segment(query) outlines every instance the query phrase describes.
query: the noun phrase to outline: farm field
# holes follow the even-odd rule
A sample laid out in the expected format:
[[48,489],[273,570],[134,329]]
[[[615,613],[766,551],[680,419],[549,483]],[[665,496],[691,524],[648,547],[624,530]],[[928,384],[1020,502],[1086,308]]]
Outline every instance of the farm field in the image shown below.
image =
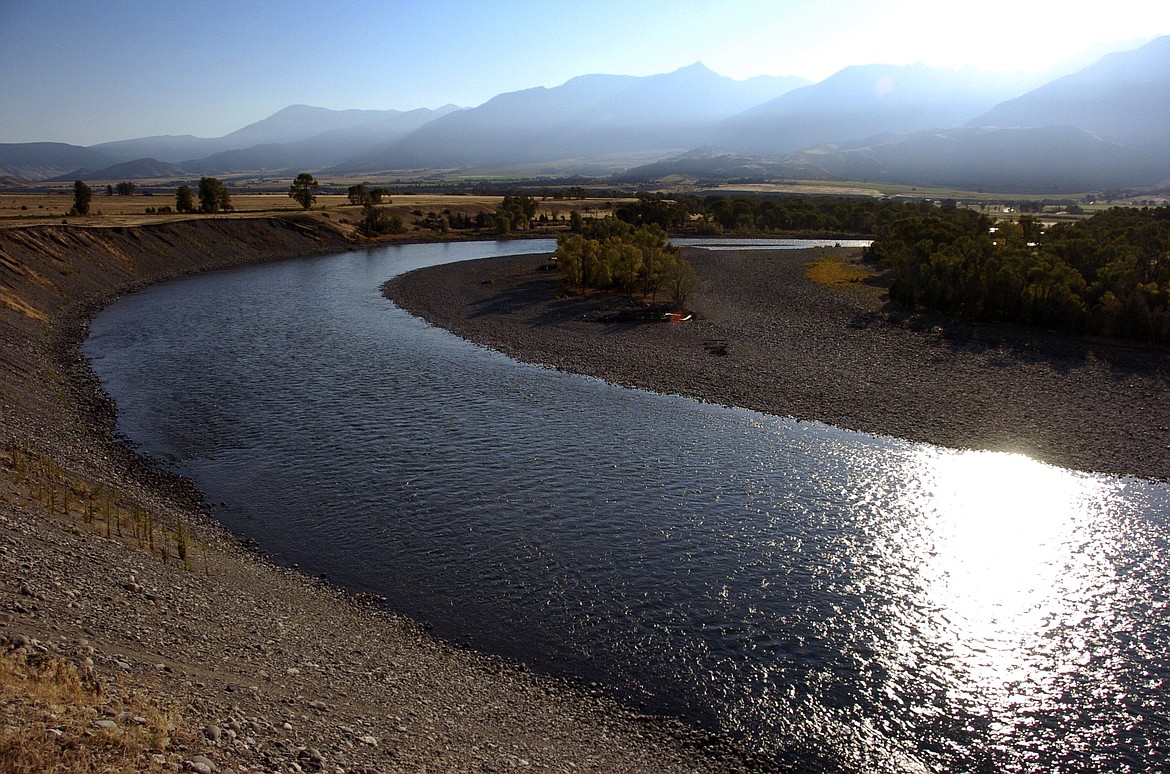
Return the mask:
[[[130,226],[205,217],[201,214],[157,213],[162,208],[173,209],[175,204],[173,188],[155,193],[108,196],[95,185],[91,215],[83,217],[67,215],[73,204],[73,192],[17,193],[0,193],[0,228],[65,222],[98,227]],[[408,225],[430,214],[475,216],[481,213],[493,213],[501,203],[503,196],[476,195],[414,194],[392,196],[390,203],[382,206],[388,216],[398,216]],[[284,193],[231,193],[232,212],[218,213],[215,217],[242,218],[301,211],[301,207]],[[581,211],[585,216],[607,214],[620,199],[553,199],[540,200],[537,217],[544,215],[550,221],[567,221],[571,211]],[[357,223],[361,218],[363,208],[350,203],[345,195],[319,193],[311,211],[344,223]]]

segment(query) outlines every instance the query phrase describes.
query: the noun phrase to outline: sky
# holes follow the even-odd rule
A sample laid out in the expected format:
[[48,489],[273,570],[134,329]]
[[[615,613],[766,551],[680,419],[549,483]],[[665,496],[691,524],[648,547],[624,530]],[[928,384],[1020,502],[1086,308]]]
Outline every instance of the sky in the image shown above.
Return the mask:
[[1094,47],[1126,41],[1132,46],[1170,31],[1170,1],[1138,0],[1107,4],[1069,0],[1060,4],[993,0],[971,3],[913,0],[506,0],[369,0],[337,4],[319,0],[197,0],[191,3],[144,0],[0,0],[0,142],[63,142],[80,145],[163,134],[219,137],[297,103],[336,109],[410,109],[454,104],[472,108],[500,93],[541,86],[553,87],[582,74],[652,75],[700,62],[735,80],[760,75],[796,75],[818,81],[849,65],[922,63],[938,67],[973,66],[983,70],[1038,72]]

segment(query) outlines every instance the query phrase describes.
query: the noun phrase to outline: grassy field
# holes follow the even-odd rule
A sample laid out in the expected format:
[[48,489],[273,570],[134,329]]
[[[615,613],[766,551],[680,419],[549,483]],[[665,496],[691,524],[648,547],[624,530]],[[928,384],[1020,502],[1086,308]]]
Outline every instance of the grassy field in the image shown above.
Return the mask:
[[[76,217],[67,215],[73,204],[73,192],[17,193],[0,193],[0,227],[67,222],[78,225],[105,226],[128,226],[205,216],[173,213],[159,214],[146,211],[175,206],[173,191],[161,192],[150,195],[139,193],[127,196],[108,196],[96,187],[89,217]],[[493,213],[500,204],[503,197],[494,196],[422,194],[393,196],[390,204],[383,206],[388,216],[399,216],[408,226],[432,213],[438,216],[459,214],[474,217],[480,213]],[[297,212],[301,207],[284,193],[232,193],[231,200],[233,211],[217,217],[253,217],[257,215]],[[547,199],[540,202],[537,218],[543,215],[553,222],[567,221],[572,211],[579,211],[587,217],[608,214],[620,200],[606,199]],[[340,223],[355,223],[361,219],[362,207],[352,205],[344,195],[318,195],[312,211],[334,218]]]
[[1094,192],[1076,191],[1057,194],[1047,193],[1011,193],[978,191],[950,188],[938,188],[881,183],[846,181],[793,180],[780,183],[728,184],[703,190],[713,193],[760,193],[883,197],[937,201],[950,199],[971,203],[984,202],[989,206],[1010,207],[1014,202],[1077,202],[1087,213],[1113,206],[1139,206],[1152,201],[1155,206],[1170,205],[1170,196],[1145,194],[1108,202],[1093,200]]
[[[0,193],[0,227],[66,222],[94,226],[128,226],[203,216],[146,211],[174,207],[174,185],[143,183],[139,187],[146,192],[126,196],[106,194],[104,186],[94,183],[90,217],[70,217],[68,213],[73,204],[72,187],[60,183],[33,193]],[[1097,201],[1089,204],[1085,191],[1058,196],[992,193],[851,182],[791,181],[780,183],[727,185],[706,189],[699,194],[792,194],[885,197],[937,201],[951,198],[1000,219],[1013,219],[1019,216],[1018,201],[1079,202],[1085,216],[1110,206],[1141,206],[1151,200]],[[399,216],[412,232],[428,216],[475,215],[494,212],[501,202],[502,196],[445,194],[394,195],[385,209],[388,216]],[[297,212],[301,207],[284,193],[255,193],[244,191],[231,193],[233,211],[220,217],[253,217],[257,215]],[[587,217],[609,214],[622,199],[605,198],[575,199],[541,198],[538,214],[554,225],[568,220],[570,213],[577,210]],[[359,222],[362,208],[350,204],[346,196],[337,194],[319,194],[312,210],[343,224]],[[1047,221],[1084,217],[1064,214],[1062,205],[1045,206],[1042,217]],[[282,181],[250,181],[274,185]],[[1165,196],[1153,202],[1166,205]]]

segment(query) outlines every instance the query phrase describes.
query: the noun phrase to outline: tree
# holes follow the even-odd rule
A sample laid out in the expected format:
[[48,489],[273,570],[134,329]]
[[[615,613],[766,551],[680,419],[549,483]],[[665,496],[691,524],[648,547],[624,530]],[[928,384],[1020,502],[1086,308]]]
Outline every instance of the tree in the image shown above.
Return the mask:
[[577,234],[566,237],[558,238],[558,245],[555,251],[558,266],[564,274],[567,281],[571,287],[583,287],[584,269],[584,257],[587,241],[584,236]]
[[401,218],[397,216],[387,216],[383,209],[375,206],[368,202],[363,205],[363,219],[359,229],[365,236],[374,237],[383,234],[400,233],[406,229]]
[[115,189],[118,195],[125,196],[133,195],[136,190],[136,185],[130,181],[124,181],[119,183],[118,183]]
[[620,239],[610,238],[602,245],[611,268],[611,278],[614,284],[621,290],[627,293],[632,297],[637,287],[637,283],[643,264],[643,258],[642,251],[636,246]]
[[195,208],[193,191],[189,185],[181,185],[176,192],[176,204],[175,209],[181,213],[187,213],[194,212]]
[[538,205],[537,200],[530,196],[523,194],[519,195],[505,195],[501,204],[494,213],[495,223],[499,233],[506,234],[514,229],[530,227],[532,221],[536,216]]
[[384,187],[369,188],[363,183],[349,187],[347,192],[348,198],[351,204],[359,205],[387,203],[390,203],[389,194],[389,190]]
[[370,193],[365,184],[358,184],[349,187],[347,194],[349,202],[355,205],[363,205],[372,203],[372,199]]
[[668,265],[665,274],[664,280],[673,304],[680,309],[685,307],[691,296],[698,289],[698,280],[691,263],[684,259],[676,256]]
[[74,184],[74,199],[73,214],[84,216],[90,215],[90,209],[93,193],[91,188],[81,180],[77,180]]
[[230,195],[222,182],[212,177],[204,177],[200,179],[198,194],[200,205],[200,210],[205,213],[214,213],[231,210]]
[[310,208],[315,201],[315,191],[319,188],[319,184],[312,175],[306,172],[303,172],[299,174],[290,187],[288,196],[296,201],[306,210]]

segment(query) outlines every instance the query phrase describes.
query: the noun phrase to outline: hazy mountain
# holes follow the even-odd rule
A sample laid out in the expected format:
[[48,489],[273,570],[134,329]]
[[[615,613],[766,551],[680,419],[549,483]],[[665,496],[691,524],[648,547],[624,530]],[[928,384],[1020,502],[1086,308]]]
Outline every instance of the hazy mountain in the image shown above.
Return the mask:
[[[406,111],[338,111],[294,105],[256,123],[221,138],[199,138],[191,136],[157,136],[105,143],[90,148],[54,143],[39,143],[0,145],[0,172],[32,180],[78,179],[93,180],[118,180],[224,174],[255,171],[296,172],[327,167],[358,154],[367,153],[401,139],[433,119],[460,109],[456,106]],[[258,144],[253,141],[264,136],[271,139]]]
[[667,152],[688,148],[702,142],[712,124],[808,83],[806,79],[765,77],[738,81],[718,75],[699,63],[670,73],[647,77],[639,80],[617,94],[541,134],[530,148],[531,154],[548,158],[572,158],[663,149]]
[[[1170,36],[1133,50],[1110,54],[1079,71],[1002,102],[964,122],[955,118],[1012,80],[971,84],[965,71],[938,79],[924,68],[848,68],[820,84],[796,91],[720,124],[721,147],[739,152],[689,154],[630,171],[626,178],[680,175],[723,179],[781,177],[877,181],[983,190],[1058,192],[1157,186],[1170,181]],[[930,124],[917,130],[906,128],[916,122]]]
[[840,147],[817,147],[790,157],[789,162],[820,169],[823,176],[993,190],[1026,190],[1056,192],[1158,186],[1170,181],[1170,37],[1161,37],[1135,50],[1109,54],[1083,69],[1001,103],[966,123],[965,128],[938,132],[922,132]]
[[784,161],[814,177],[886,182],[992,191],[1027,191],[1059,193],[1155,185],[1166,177],[1170,163],[1152,164],[1149,155],[1081,129],[1066,126],[1033,128],[962,128],[900,135],[873,143],[849,147],[823,146],[791,154]]
[[143,158],[151,158],[173,163],[179,162],[185,159],[196,158],[223,150],[229,145],[221,138],[202,138],[189,135],[163,135],[108,142],[91,147],[103,151],[120,161],[127,161]]
[[1147,38],[1098,44],[1079,52],[1071,57],[1056,64],[1037,74],[1037,80],[1030,88],[1035,88],[1062,77],[1073,74],[1095,63],[1109,54],[1132,51],[1141,47],[1150,42],[1153,38]]
[[824,168],[816,167],[801,174],[802,170],[787,157],[769,157],[737,155],[711,148],[699,148],[671,158],[635,167],[613,176],[615,182],[636,182],[677,178],[719,181],[736,180],[762,181],[779,178],[811,178],[826,175]]
[[294,105],[218,139],[183,136],[148,137],[85,148],[56,143],[0,144],[0,175],[29,180],[72,179],[111,180],[255,173],[279,175],[453,169],[601,175],[657,159],[624,175],[742,178],[812,177],[884,181],[990,190],[997,188],[1062,191],[1155,185],[1170,180],[1170,36],[1132,50],[1110,54],[1080,70],[1039,86],[1028,76],[910,66],[851,66],[816,84],[781,78],[729,79],[698,64],[655,76],[585,75],[553,88],[542,87],[501,94],[475,108],[402,111],[340,110]]
[[554,88],[541,87],[499,95],[479,107],[444,116],[374,156],[354,160],[350,166],[356,169],[381,169],[460,166],[492,166],[637,153],[650,149],[681,150],[693,144],[709,124],[801,84],[800,79],[762,78],[739,81],[717,75],[699,63],[670,73],[645,77],[602,75],[581,76]]
[[967,68],[960,70],[933,68],[919,64],[907,66],[876,65],[847,67],[822,82],[796,90],[752,108],[713,127],[706,140],[706,144],[727,149],[733,153],[767,155],[783,154],[820,144],[854,141],[886,133],[899,133],[959,126],[1005,99],[1019,95],[1027,88],[1025,77],[1017,74],[990,74]]
[[1002,103],[965,123],[971,127],[1020,127],[1071,126],[1150,151],[1170,151],[1170,36],[1158,38],[1136,50],[1110,54],[1082,70],[1044,85],[1019,97]]
[[45,180],[62,174],[69,170],[84,168],[101,168],[115,163],[121,159],[100,150],[61,143],[9,143],[0,145],[0,174],[32,181]]
[[628,182],[668,179],[675,176],[708,181],[798,179],[848,180],[1004,192],[1067,193],[1090,190],[1156,185],[1170,176],[1170,160],[1153,164],[1147,154],[1073,127],[1011,128],[963,128],[885,136],[866,143],[819,146],[783,156],[768,157],[735,155],[704,149],[630,170],[614,180]]
[[344,111],[357,121],[320,121],[317,126],[334,122],[332,128],[295,141],[259,144],[240,149],[230,150],[183,162],[184,168],[201,175],[216,175],[251,171],[290,172],[294,174],[307,170],[320,170],[351,158],[371,153],[386,145],[400,140],[427,123],[461,108],[451,105],[434,110],[422,109],[407,111]]
[[181,177],[186,173],[181,166],[149,158],[142,158],[105,167],[99,170],[78,169],[51,179],[56,182],[70,182],[74,180],[126,180]]
[[405,112],[394,110],[335,110],[305,105],[292,105],[270,116],[226,135],[222,139],[229,144],[228,150],[247,148],[255,145],[297,142],[334,132],[359,131],[374,133],[391,129],[400,125],[409,125],[411,129],[458,108],[450,105],[437,110],[419,109]]
[[529,160],[524,143],[540,132],[581,112],[583,106],[597,103],[627,87],[637,79],[630,76],[592,75],[575,78],[561,86],[552,89],[540,87],[498,95],[477,107],[445,115],[399,142],[387,145],[377,154],[354,159],[342,168],[358,170],[463,166],[475,163],[513,163]]

